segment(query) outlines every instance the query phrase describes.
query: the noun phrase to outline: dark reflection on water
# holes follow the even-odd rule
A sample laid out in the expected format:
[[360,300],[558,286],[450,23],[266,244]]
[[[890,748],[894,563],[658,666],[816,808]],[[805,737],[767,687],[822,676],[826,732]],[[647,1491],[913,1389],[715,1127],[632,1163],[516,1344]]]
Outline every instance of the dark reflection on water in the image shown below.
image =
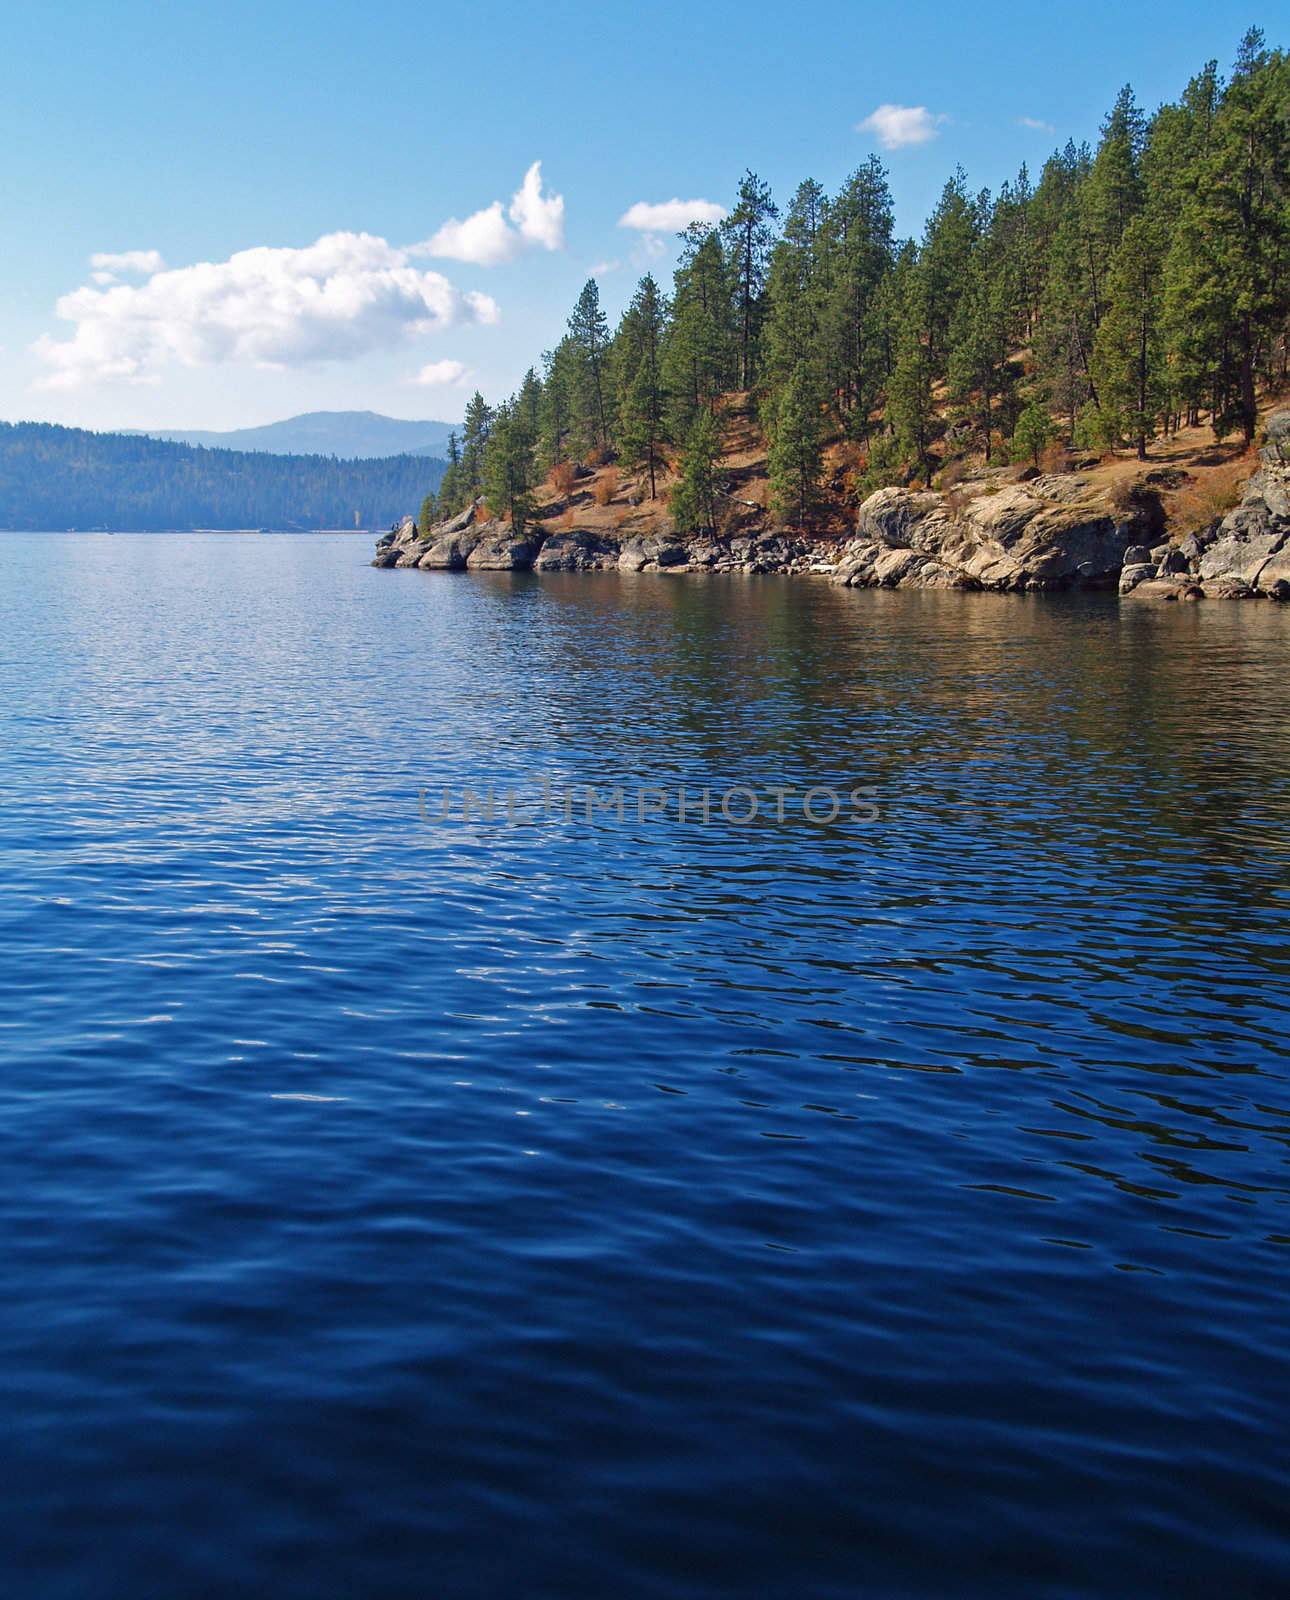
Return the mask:
[[[1287,1581],[1290,977],[1290,613],[1268,605],[1118,608],[1116,602],[856,593],[808,582],[589,577],[455,579],[373,572],[352,539],[0,538],[0,1103],[5,1569],[18,1596],[891,1595],[1281,1594]],[[607,817],[514,830],[419,820],[419,789],[548,778],[557,783],[878,784],[881,825],[646,826]]]

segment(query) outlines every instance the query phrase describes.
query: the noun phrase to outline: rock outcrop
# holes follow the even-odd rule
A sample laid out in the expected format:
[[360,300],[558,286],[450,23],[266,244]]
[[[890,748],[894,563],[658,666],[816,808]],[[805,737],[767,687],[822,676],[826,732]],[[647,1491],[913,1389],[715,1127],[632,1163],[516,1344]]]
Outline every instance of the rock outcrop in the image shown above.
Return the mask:
[[1029,482],[1005,484],[973,497],[889,488],[870,496],[859,509],[858,537],[844,548],[835,575],[838,582],[854,586],[917,587],[1026,591],[1115,586],[1127,551],[1143,522],[1143,509],[1118,510],[1078,474],[1035,476]]
[[1267,422],[1267,442],[1260,454],[1262,464],[1246,485],[1241,503],[1224,517],[1175,545],[1129,552],[1119,582],[1120,594],[1138,599],[1176,600],[1197,598],[1290,600],[1290,410],[1276,413]]
[[541,572],[605,570],[684,573],[697,571],[767,573],[831,570],[837,546],[787,533],[761,533],[722,538],[705,535],[694,537],[578,529],[549,531],[539,524],[517,539],[508,524],[479,518],[478,503],[421,536],[412,517],[407,518],[379,540],[373,566],[441,570],[535,570]]
[[1036,475],[1014,482],[998,471],[948,493],[887,487],[868,497],[859,509],[855,537],[844,542],[773,530],[690,536],[654,531],[535,525],[518,538],[508,524],[484,518],[480,501],[421,536],[410,516],[380,539],[373,566],[432,570],[819,573],[842,585],[1034,592],[1068,589],[1113,589],[1133,599],[1179,600],[1264,597],[1290,601],[1290,409],[1270,417],[1260,470],[1250,479],[1240,505],[1222,519],[1174,544],[1165,539],[1158,488],[1177,486],[1163,468],[1113,495],[1082,473]]

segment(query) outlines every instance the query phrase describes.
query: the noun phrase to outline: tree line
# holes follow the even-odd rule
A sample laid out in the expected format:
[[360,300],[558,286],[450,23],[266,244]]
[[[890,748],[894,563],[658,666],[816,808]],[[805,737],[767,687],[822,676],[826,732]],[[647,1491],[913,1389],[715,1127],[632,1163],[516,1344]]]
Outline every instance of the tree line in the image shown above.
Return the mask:
[[38,529],[82,529],[181,530],[197,528],[269,528],[277,530],[385,527],[398,518],[430,482],[436,484],[445,465],[418,455],[352,461],[320,456],[284,456],[190,446],[143,437],[100,433],[39,423],[0,424],[0,527]]
[[1036,182],[1025,166],[995,194],[971,191],[961,168],[948,181],[919,241],[898,239],[886,169],[872,156],[832,195],[808,178],[781,213],[766,183],[749,171],[723,223],[686,229],[669,293],[647,274],[612,331],[594,279],[583,288],[563,336],[510,399],[493,408],[474,395],[438,492],[422,504],[422,527],[480,497],[520,529],[531,519],[539,477],[564,461],[620,461],[656,499],[664,469],[674,472],[668,508],[682,532],[717,525],[723,401],[734,391],[753,397],[768,438],[772,506],[790,525],[808,525],[820,501],[825,443],[852,441],[854,492],[922,479],[955,458],[1037,459],[1054,438],[1084,449],[1131,446],[1143,457],[1152,438],[1206,421],[1218,437],[1254,438],[1260,387],[1286,382],[1290,345],[1290,57],[1250,29],[1227,78],[1210,61],[1175,101],[1147,116],[1126,86],[1103,122],[1096,146],[1069,142],[1046,161]]

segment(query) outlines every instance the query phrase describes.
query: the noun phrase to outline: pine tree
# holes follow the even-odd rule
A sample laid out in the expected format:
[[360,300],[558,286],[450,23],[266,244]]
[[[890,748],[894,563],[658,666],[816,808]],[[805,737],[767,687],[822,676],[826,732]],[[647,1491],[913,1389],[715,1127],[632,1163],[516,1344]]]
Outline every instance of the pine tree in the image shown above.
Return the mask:
[[807,367],[818,388],[826,382],[822,342],[823,286],[821,270],[821,236],[826,206],[824,190],[812,179],[801,183],[788,209],[782,239],[773,247],[767,279],[762,375],[767,390],[767,414],[773,416],[781,393],[798,367]]
[[1020,459],[1031,458],[1033,465],[1038,467],[1042,453],[1053,437],[1053,424],[1047,410],[1037,403],[1032,402],[1021,412],[1013,437],[1014,454]]
[[1146,141],[1146,122],[1135,100],[1131,86],[1124,86],[1102,127],[1099,144],[1085,183],[1081,186],[1080,205],[1089,260],[1090,282],[1095,302],[1095,320],[1099,320],[1110,295],[1103,281],[1110,259],[1130,223],[1145,203],[1140,165]]
[[463,508],[481,494],[483,485],[483,459],[494,417],[492,409],[488,405],[477,390],[466,407],[459,470],[459,493]]
[[542,465],[549,468],[568,458],[572,450],[581,370],[581,355],[572,338],[566,335],[554,349],[545,353],[543,359],[544,372],[539,423],[539,454]]
[[594,279],[589,279],[582,290],[568,324],[569,336],[580,357],[581,377],[576,397],[575,429],[585,447],[599,454],[607,451],[609,440],[609,417],[607,401],[605,365],[609,338],[608,322],[601,307],[598,285]]
[[1163,292],[1161,272],[1164,254],[1163,230],[1146,214],[1137,216],[1127,225],[1105,281],[1110,305],[1097,330],[1093,366],[1103,409],[1114,422],[1114,431],[1133,439],[1139,459],[1146,460],[1146,445],[1165,406],[1167,392],[1161,331]]
[[849,433],[864,438],[869,431],[870,417],[895,362],[891,324],[891,276],[895,263],[893,209],[885,170],[877,157],[873,158],[851,175],[822,218],[819,258],[822,378],[826,391],[834,396]]
[[433,490],[426,494],[421,504],[417,520],[417,527],[420,537],[425,538],[429,533],[435,522],[437,501]]
[[533,399],[522,390],[494,414],[483,461],[484,489],[489,508],[494,516],[508,520],[516,537],[523,535],[532,519],[535,470],[534,450],[536,439]]
[[663,344],[663,378],[668,397],[668,427],[674,438],[687,438],[697,409],[714,407],[718,397],[732,388],[738,377],[738,355],[733,316],[730,276],[718,233],[701,225],[692,225],[682,236],[684,245],[674,276],[672,313]]
[[888,415],[904,460],[918,476],[929,477],[931,469],[930,449],[933,411],[933,371],[928,347],[916,322],[909,320],[900,332],[896,365],[888,389]]
[[965,176],[961,167],[947,184],[927,226],[919,258],[920,301],[927,358],[934,376],[943,376],[948,360],[949,334],[959,299],[966,285],[969,264],[979,228],[980,208],[967,195]]
[[464,492],[461,481],[461,450],[455,430],[450,433],[447,446],[448,462],[439,490],[439,507],[442,515],[449,517],[456,515],[464,505]]
[[769,481],[773,506],[779,514],[800,530],[807,527],[817,506],[822,468],[820,436],[820,406],[806,372],[800,367],[790,379],[779,401],[769,453]]
[[1274,349],[1284,337],[1290,290],[1290,56],[1265,50],[1261,33],[1252,29],[1242,42],[1236,68],[1215,115],[1204,153],[1193,164],[1166,265],[1166,317],[1173,347],[1193,382],[1205,388],[1217,433],[1235,424],[1250,443],[1257,425],[1256,385],[1260,376],[1272,372]]
[[991,452],[995,402],[1006,403],[1011,393],[1011,376],[1008,360],[1012,322],[1017,313],[1017,295],[1006,256],[1004,239],[993,230],[976,245],[971,258],[966,286],[960,298],[951,327],[948,366],[949,390],[952,399],[976,417],[984,457],[988,460]]
[[658,469],[663,465],[662,447],[666,441],[665,423],[666,399],[662,377],[662,346],[667,307],[651,274],[642,279],[635,295],[622,320],[614,342],[614,362],[618,382],[617,421],[619,449],[628,466],[648,475],[651,501],[656,498]]
[[707,408],[700,408],[695,414],[686,442],[681,464],[681,477],[672,489],[669,507],[676,528],[683,533],[711,532],[715,530],[717,518],[716,466],[722,450],[714,416]]
[[721,226],[737,287],[737,315],[739,335],[739,387],[745,391],[753,388],[758,362],[763,293],[774,234],[771,224],[779,215],[769,187],[749,169],[740,182],[736,206]]

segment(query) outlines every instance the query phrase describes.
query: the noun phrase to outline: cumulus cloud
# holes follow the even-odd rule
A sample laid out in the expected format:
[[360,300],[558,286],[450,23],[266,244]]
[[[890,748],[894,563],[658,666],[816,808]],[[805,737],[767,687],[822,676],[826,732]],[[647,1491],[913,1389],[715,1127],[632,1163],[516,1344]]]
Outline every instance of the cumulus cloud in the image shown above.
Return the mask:
[[512,198],[509,215],[525,241],[555,251],[562,249],[564,244],[564,200],[562,195],[544,195],[542,186],[541,161],[535,161],[527,171],[521,187]]
[[857,131],[874,133],[884,149],[892,150],[924,144],[936,138],[939,127],[949,120],[944,114],[933,114],[924,106],[907,106],[887,103],[879,106],[857,125]]
[[236,253],[224,261],[151,272],[137,260],[152,253],[132,252],[137,261],[126,270],[147,276],[138,284],[86,285],[59,299],[56,314],[74,327],[69,338],[42,337],[33,347],[48,369],[42,387],[58,389],[104,378],[150,383],[170,362],[192,367],[235,361],[275,367],[354,357],[412,336],[430,333],[464,322],[496,323],[497,303],[477,291],[462,293],[440,274],[412,266],[408,251],[370,234],[335,233],[305,248],[257,247]]
[[461,383],[467,376],[467,369],[461,361],[446,359],[424,365],[419,372],[411,376],[407,381],[412,384],[425,387],[446,386]]
[[413,253],[489,266],[512,260],[526,247],[541,246],[553,252],[564,246],[564,196],[544,192],[540,161],[533,162],[507,208],[499,199],[463,220],[449,218],[430,239],[415,247]]
[[703,199],[683,200],[675,198],[669,201],[654,203],[637,201],[619,219],[618,226],[646,233],[681,232],[692,222],[714,225],[726,216],[725,207]]
[[1034,131],[1054,134],[1056,131],[1055,126],[1046,121],[1026,116],[1019,116],[1016,120],[1018,126]]

